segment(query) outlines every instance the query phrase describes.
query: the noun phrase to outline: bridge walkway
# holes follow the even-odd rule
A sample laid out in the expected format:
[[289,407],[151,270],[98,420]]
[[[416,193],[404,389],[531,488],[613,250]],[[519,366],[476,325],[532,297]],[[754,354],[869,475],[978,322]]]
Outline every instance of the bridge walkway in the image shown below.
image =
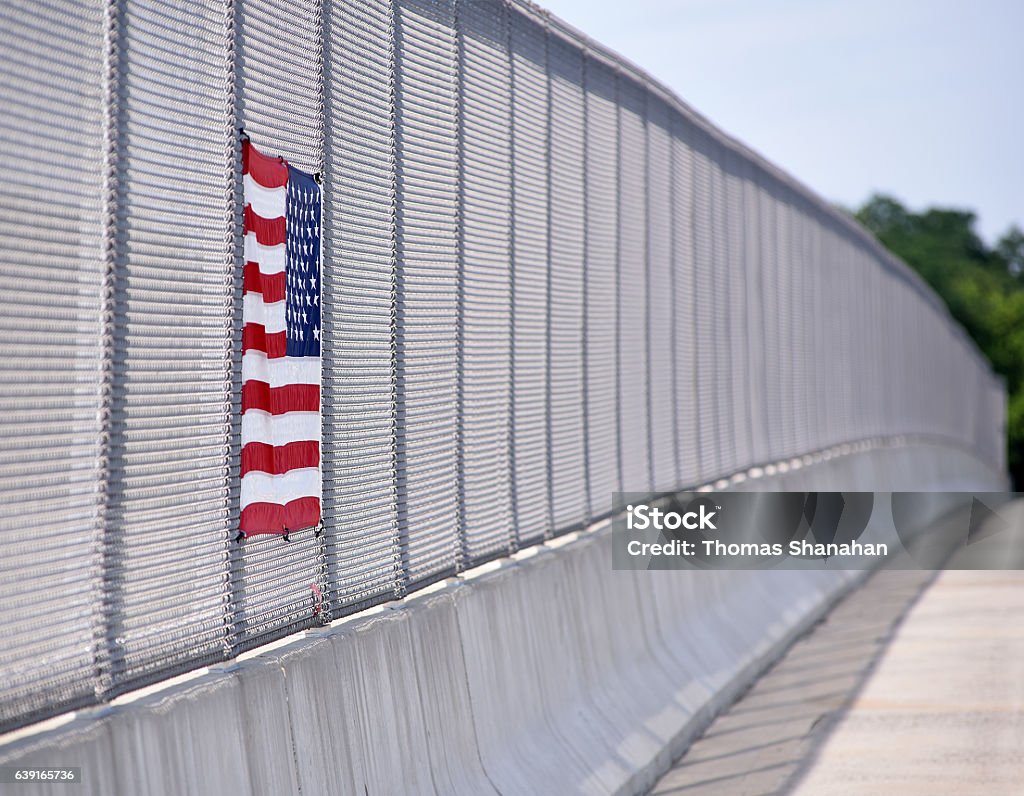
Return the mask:
[[[948,570],[939,573],[887,570],[876,573],[801,640],[730,709],[719,716],[651,791],[658,796],[759,796],[780,793],[808,796],[903,794],[1024,794],[1024,570]],[[1008,564],[1021,555],[1020,533],[1012,533],[956,555],[951,564],[963,565],[979,554]],[[1024,527],[1024,503],[1018,502],[1005,510],[1015,516],[1014,529]]]

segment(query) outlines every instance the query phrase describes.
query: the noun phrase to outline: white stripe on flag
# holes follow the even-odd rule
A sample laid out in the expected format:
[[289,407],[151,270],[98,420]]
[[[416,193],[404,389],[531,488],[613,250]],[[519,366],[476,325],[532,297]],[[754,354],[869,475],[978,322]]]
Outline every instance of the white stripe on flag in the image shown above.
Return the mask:
[[261,410],[251,409],[243,414],[241,424],[241,438],[244,444],[250,442],[258,442],[276,446],[280,446],[299,441],[321,441],[321,419],[319,413],[294,411],[275,416]]
[[272,246],[265,246],[258,243],[255,232],[249,232],[245,234],[244,245],[244,261],[258,263],[261,274],[270,275],[283,272],[286,266],[286,257],[285,244],[283,243]]
[[261,293],[246,293],[243,297],[243,317],[246,323],[251,323],[264,325],[266,333],[278,333],[286,331],[286,304],[284,300],[278,302],[266,303]]
[[272,387],[278,387],[290,384],[321,384],[321,362],[319,357],[296,357],[288,356],[269,359],[264,351],[250,350],[243,353],[242,364],[242,376],[243,382],[253,379],[267,383]]
[[244,195],[246,203],[250,205],[255,213],[262,218],[270,220],[286,216],[286,187],[268,188],[261,185],[248,174],[244,174],[243,178],[244,184]]
[[318,468],[303,468],[289,471],[283,474],[273,475],[259,471],[247,472],[241,480],[240,504],[242,508],[253,503],[264,502],[283,504],[302,497],[321,497],[321,474]]

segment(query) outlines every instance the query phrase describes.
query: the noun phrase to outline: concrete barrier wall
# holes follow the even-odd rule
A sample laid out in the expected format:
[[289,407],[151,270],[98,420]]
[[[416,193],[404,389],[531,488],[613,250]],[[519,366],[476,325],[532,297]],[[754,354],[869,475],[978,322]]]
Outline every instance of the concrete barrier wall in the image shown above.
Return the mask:
[[[114,706],[86,711],[61,726],[40,732],[14,734],[0,750],[0,764],[82,767],[77,794],[445,794],[607,794],[643,792],[717,712],[864,574],[840,571],[613,572],[610,527],[604,526],[484,567],[409,598],[298,637],[288,643]],[[935,482],[964,489],[999,489],[999,477],[963,453],[921,449],[857,453],[758,479],[763,487],[921,488]],[[10,791],[20,794],[65,793],[65,785],[34,783]]]

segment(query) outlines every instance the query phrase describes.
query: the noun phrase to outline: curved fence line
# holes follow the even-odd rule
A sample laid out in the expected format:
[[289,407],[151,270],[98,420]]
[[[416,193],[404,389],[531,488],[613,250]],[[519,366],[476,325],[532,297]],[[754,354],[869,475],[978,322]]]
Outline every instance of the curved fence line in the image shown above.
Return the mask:
[[[943,439],[1003,471],[1003,387],[933,293],[856,224],[742,145],[730,139],[643,73],[532,6],[495,0],[199,0],[184,6],[160,0],[39,4],[19,0],[2,6],[1,134],[12,162],[0,200],[9,309],[0,322],[6,349],[0,393],[5,554],[0,577],[6,643],[0,653],[0,730],[97,701],[363,608],[613,513],[615,492],[667,493],[856,439]],[[241,286],[239,125],[260,147],[324,177],[323,532],[237,542]]]

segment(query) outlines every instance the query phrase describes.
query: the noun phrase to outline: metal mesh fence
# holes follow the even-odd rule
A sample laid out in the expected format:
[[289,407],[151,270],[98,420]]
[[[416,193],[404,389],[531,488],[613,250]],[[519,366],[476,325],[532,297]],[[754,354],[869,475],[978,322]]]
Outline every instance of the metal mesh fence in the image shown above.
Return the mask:
[[[0,398],[0,491],[5,556],[0,568],[4,642],[0,647],[0,729],[97,701],[353,611],[609,515],[614,492],[668,492],[849,441],[922,437],[967,450],[1002,470],[1004,390],[936,297],[860,228],[755,154],[720,132],[649,77],[530,5],[499,0],[112,0],[108,2],[4,3],[0,138],[10,159],[0,203],[0,260],[10,297],[0,324],[6,349]],[[240,375],[240,125],[263,148],[324,176],[323,532],[237,542]]]

